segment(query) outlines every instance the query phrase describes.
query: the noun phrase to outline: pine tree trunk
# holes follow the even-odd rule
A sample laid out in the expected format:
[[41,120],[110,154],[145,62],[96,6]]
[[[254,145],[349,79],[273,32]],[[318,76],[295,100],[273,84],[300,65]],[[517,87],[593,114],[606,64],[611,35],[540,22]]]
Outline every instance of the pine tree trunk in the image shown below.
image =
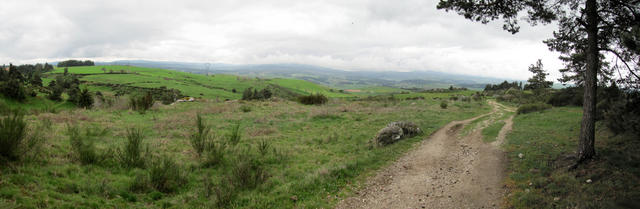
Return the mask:
[[584,75],[584,90],[583,115],[579,139],[577,164],[592,158],[595,154],[595,149],[594,145],[595,137],[595,123],[596,109],[597,73],[599,66],[598,31],[598,25],[597,0],[587,0],[585,9],[587,20],[587,24],[586,28],[587,32],[587,42],[586,71]]

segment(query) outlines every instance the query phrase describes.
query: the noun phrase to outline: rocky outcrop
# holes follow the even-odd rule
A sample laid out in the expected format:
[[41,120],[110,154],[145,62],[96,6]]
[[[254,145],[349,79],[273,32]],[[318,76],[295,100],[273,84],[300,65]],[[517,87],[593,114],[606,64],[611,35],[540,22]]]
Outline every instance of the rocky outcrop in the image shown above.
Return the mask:
[[379,131],[373,140],[376,145],[382,146],[394,143],[402,139],[412,137],[418,135],[422,133],[421,129],[415,124],[411,122],[401,121],[397,122],[393,122],[389,124],[384,128]]

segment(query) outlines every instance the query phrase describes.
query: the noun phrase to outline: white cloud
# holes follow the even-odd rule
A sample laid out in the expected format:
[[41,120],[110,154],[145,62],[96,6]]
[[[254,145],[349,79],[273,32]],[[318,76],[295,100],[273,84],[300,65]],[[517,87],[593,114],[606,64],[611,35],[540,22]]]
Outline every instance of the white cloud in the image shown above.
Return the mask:
[[456,14],[435,9],[436,1],[421,1],[417,0],[397,1],[366,0],[346,1],[339,0],[317,1],[276,0],[272,1],[235,1],[231,0],[213,1],[127,1],[123,0],[107,1],[90,1],[5,0],[0,10],[0,63],[20,63],[36,61],[51,61],[68,58],[88,58],[97,60],[138,59],[209,62],[240,64],[285,63],[302,63],[351,70],[428,70],[519,79],[525,79],[530,76],[526,68],[541,57],[552,77],[558,77],[557,69],[561,66],[556,54],[550,53],[541,41],[550,37],[554,26],[523,27],[520,34],[512,35],[502,30],[499,22],[485,25],[468,21]]

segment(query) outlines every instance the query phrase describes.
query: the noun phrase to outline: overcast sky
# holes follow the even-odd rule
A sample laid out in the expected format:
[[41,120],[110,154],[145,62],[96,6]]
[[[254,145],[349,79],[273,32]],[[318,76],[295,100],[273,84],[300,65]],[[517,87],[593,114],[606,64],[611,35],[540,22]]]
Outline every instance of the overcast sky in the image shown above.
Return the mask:
[[390,70],[401,71],[426,70],[526,80],[530,75],[526,68],[540,57],[553,78],[560,76],[556,69],[561,67],[556,54],[549,51],[542,41],[552,36],[553,26],[522,27],[521,33],[514,35],[502,30],[499,22],[487,25],[468,21],[456,14],[436,9],[437,0],[339,0],[317,1],[283,0],[260,0],[164,1],[114,0],[104,1],[82,0],[73,1],[63,0],[2,0],[0,7],[0,63],[28,63],[77,58],[107,61],[122,59],[135,59],[242,64],[298,63],[350,70]]

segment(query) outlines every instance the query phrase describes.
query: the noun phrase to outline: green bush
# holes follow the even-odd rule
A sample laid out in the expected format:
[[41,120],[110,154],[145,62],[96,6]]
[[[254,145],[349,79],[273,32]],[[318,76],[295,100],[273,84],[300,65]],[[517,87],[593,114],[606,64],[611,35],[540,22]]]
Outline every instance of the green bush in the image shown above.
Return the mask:
[[166,193],[170,193],[174,192],[186,183],[186,178],[182,171],[183,169],[175,163],[175,161],[167,156],[164,156],[160,158],[153,160],[150,166],[149,171],[149,177],[150,183],[152,187],[161,192]]
[[525,104],[520,106],[517,110],[517,114],[526,114],[528,113],[541,111],[552,108],[551,107],[551,105],[542,103],[535,103],[531,104]]
[[68,133],[72,151],[74,154],[75,159],[79,161],[82,164],[92,164],[98,162],[98,155],[94,144],[94,140],[90,131],[87,129],[84,135],[83,135],[78,127],[74,125],[68,125],[67,128],[67,135]]
[[211,167],[215,166],[220,165],[225,162],[224,161],[225,157],[225,152],[226,148],[224,143],[218,143],[213,141],[208,143],[205,152],[205,158],[202,164],[205,167]]
[[129,185],[129,191],[134,192],[147,192],[149,188],[150,183],[148,178],[149,177],[143,174],[145,173],[136,173],[135,177],[132,180]]
[[313,94],[306,96],[302,96],[298,97],[298,102],[302,103],[300,104],[311,105],[321,105],[326,103],[327,101],[328,103],[328,99],[325,95],[321,94],[317,93],[319,94]]
[[141,113],[144,113],[153,106],[154,102],[151,92],[147,92],[143,95],[133,96],[133,94],[130,98],[129,105],[132,109],[137,111]]
[[[55,85],[50,85],[50,90],[47,96],[47,98],[53,101],[62,101],[62,94],[64,90],[62,87]],[[55,83],[55,81],[51,81],[51,83]]]
[[235,198],[237,194],[236,188],[233,187],[233,184],[231,179],[224,179],[215,189],[216,203],[216,207],[219,208],[227,208],[232,202]]
[[250,151],[252,150],[248,149],[243,152],[239,154],[236,161],[231,170],[232,172],[232,181],[234,185],[238,188],[252,189],[255,188],[263,183],[268,179],[268,175],[265,169],[263,164],[259,161],[257,157],[251,155]]
[[271,91],[268,89],[266,89],[266,88],[259,91],[257,89],[249,88],[243,92],[243,95],[242,100],[261,100],[268,99],[273,95]]
[[241,111],[247,113],[245,112],[250,112],[252,110],[250,106],[249,106],[244,105],[240,107],[240,109]]
[[14,113],[5,117],[0,120],[0,158],[12,161],[20,159],[20,154],[22,154],[20,149],[25,139],[27,134],[26,123],[22,114],[17,111],[12,112]]
[[127,141],[124,147],[116,152],[121,165],[126,168],[133,168],[135,167],[140,168],[144,168],[145,164],[145,158],[143,154],[144,146],[142,142],[144,137],[141,129],[131,128],[127,130]]
[[76,105],[79,107],[87,109],[90,109],[93,105],[94,101],[93,96],[89,90],[85,88],[86,89],[81,90],[76,101]]
[[446,109],[448,105],[447,101],[443,101],[445,100],[441,101],[440,106],[442,109]]
[[3,94],[9,98],[19,101],[23,101],[25,100],[27,95],[25,91],[26,91],[23,84],[18,80],[16,79],[12,79],[2,85],[0,89]]
[[604,123],[614,134],[628,133],[640,135],[640,108],[638,108],[640,105],[640,93],[634,92],[632,93],[625,93],[625,96],[610,102],[603,112]]

